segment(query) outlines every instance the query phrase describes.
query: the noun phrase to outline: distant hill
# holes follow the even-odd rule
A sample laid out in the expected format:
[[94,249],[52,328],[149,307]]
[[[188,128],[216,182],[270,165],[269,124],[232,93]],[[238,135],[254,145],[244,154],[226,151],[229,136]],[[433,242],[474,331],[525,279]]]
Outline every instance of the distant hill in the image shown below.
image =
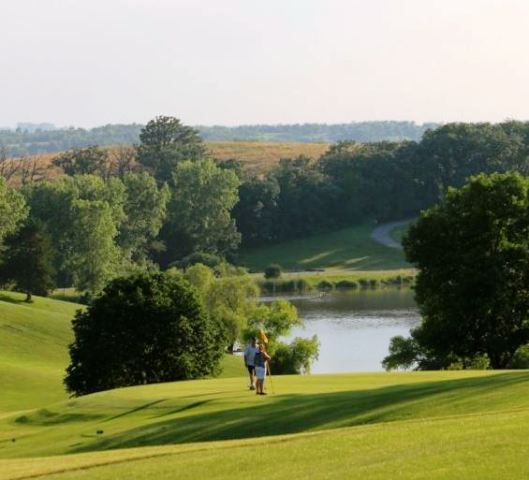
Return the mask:
[[[423,124],[401,121],[381,121],[377,122],[355,122],[340,124],[303,124],[281,125],[252,125],[231,127],[219,126],[196,126],[206,141],[243,141],[313,143],[333,143],[346,140],[361,142],[373,142],[387,140],[419,140],[427,129],[436,128],[438,124],[431,123]],[[61,128],[49,129],[48,124],[41,124],[45,128],[39,128],[31,123],[27,128],[8,129],[0,130],[0,147],[5,148],[9,156],[21,156],[55,152],[92,145],[121,145],[138,143],[142,124],[113,124],[90,129],[74,128]],[[20,124],[21,128],[27,124]]]

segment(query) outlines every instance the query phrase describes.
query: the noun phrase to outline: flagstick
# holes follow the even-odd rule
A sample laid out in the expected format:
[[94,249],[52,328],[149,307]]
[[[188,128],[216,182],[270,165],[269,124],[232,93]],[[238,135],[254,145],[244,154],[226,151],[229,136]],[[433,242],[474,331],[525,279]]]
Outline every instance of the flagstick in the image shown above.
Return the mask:
[[273,384],[272,377],[272,373],[270,367],[270,363],[271,362],[267,361],[268,370],[270,382],[271,389],[273,394],[275,395],[275,390]]

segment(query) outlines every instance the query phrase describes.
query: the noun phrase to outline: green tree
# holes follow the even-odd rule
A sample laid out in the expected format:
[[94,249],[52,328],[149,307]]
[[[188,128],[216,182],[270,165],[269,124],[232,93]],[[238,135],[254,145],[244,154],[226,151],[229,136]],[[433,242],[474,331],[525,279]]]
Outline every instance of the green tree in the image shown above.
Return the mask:
[[256,306],[248,321],[248,327],[245,331],[245,338],[256,337],[261,329],[266,333],[269,341],[267,348],[272,357],[272,371],[277,374],[304,373],[309,373],[312,362],[319,357],[319,342],[316,335],[309,339],[298,337],[288,344],[279,339],[288,335],[293,327],[303,325],[303,320],[299,317],[295,306],[284,300],[278,300],[269,305],[263,304]]
[[54,182],[42,182],[31,185],[24,190],[30,209],[31,218],[38,220],[44,224],[51,237],[56,254],[55,263],[60,286],[74,286],[81,290],[88,290],[95,294],[111,278],[119,275],[122,262],[122,252],[118,249],[116,241],[119,228],[126,218],[124,210],[125,196],[125,187],[119,179],[112,178],[105,181],[98,177],[90,175],[63,177]]
[[184,160],[197,160],[206,156],[206,149],[198,131],[189,126],[183,125],[177,118],[166,116],[158,116],[147,124],[140,132],[140,144],[137,148],[138,162],[151,172],[160,183],[170,181],[178,163]]
[[169,196],[169,191],[166,186],[158,187],[154,178],[148,174],[144,173],[126,173],[123,177],[123,183],[125,187],[126,200],[124,206],[125,219],[119,226],[119,244],[124,251],[125,257],[137,262],[144,262],[153,243],[156,239],[166,217],[166,209]]
[[213,160],[203,160],[195,162],[187,161],[179,163],[173,176],[174,190],[169,206],[169,222],[167,235],[168,253],[181,258],[193,252],[203,252],[225,254],[236,249],[240,242],[240,235],[237,231],[234,220],[231,216],[231,212],[238,199],[239,178],[232,171],[219,168]]
[[273,374],[309,374],[313,362],[318,359],[319,353],[319,342],[316,335],[311,338],[303,338],[297,337],[289,344],[279,343],[273,353]]
[[72,220],[69,244],[71,251],[66,260],[66,269],[71,272],[74,284],[79,291],[87,291],[93,294],[99,292],[108,281],[119,273],[119,250],[115,242],[117,230],[112,218],[111,206],[102,201],[75,200],[72,205]]
[[222,326],[206,315],[193,287],[179,275],[153,274],[114,279],[85,311],[78,311],[73,323],[75,339],[70,348],[70,361],[65,380],[68,391],[76,395],[82,395],[103,390],[126,386],[198,378],[212,374],[217,370],[224,351]]
[[231,351],[235,342],[241,339],[242,332],[248,325],[247,320],[249,316],[253,314],[259,293],[259,289],[251,277],[246,274],[233,274],[229,271],[217,278],[213,269],[198,263],[186,269],[184,276],[197,290],[202,301],[209,315],[224,325],[226,333],[227,347]]
[[264,275],[265,279],[277,279],[281,277],[282,271],[281,266],[277,264],[270,264],[265,268]]
[[5,250],[0,268],[0,280],[4,282],[14,281],[17,289],[26,294],[26,302],[31,302],[32,294],[46,296],[55,288],[55,271],[53,267],[53,249],[50,237],[39,223],[30,221],[15,233],[6,238]]
[[477,356],[487,355],[493,368],[504,368],[508,366],[517,348],[529,342],[529,217],[529,179],[514,173],[505,174],[481,175],[474,177],[462,188],[449,190],[443,202],[423,213],[403,241],[407,258],[419,271],[416,282],[416,299],[423,317],[422,324],[411,333],[414,346],[401,342],[406,349],[416,348],[419,368],[444,368],[458,360],[469,366]]
[[65,173],[70,176],[77,175],[91,174],[98,175],[104,175],[108,167],[109,160],[107,151],[95,146],[91,146],[84,148],[76,148],[60,154],[52,161],[53,165],[62,168]]
[[18,192],[8,187],[7,182],[0,175],[0,244],[6,235],[14,233],[21,223],[28,216],[28,209],[23,196]]

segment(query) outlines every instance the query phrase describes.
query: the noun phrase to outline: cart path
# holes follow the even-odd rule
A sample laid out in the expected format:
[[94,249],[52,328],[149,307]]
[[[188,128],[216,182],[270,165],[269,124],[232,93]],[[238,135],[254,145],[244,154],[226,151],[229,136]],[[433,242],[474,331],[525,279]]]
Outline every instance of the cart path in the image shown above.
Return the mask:
[[414,219],[407,219],[405,220],[397,221],[385,223],[378,226],[374,229],[371,235],[371,238],[378,243],[390,248],[398,249],[402,249],[402,245],[398,242],[392,238],[390,234],[392,230],[396,228],[410,223]]

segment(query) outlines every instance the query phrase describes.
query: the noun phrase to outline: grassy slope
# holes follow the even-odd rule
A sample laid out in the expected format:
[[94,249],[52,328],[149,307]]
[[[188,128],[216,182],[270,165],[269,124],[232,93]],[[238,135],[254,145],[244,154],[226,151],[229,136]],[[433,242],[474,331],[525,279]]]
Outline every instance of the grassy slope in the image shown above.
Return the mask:
[[316,159],[325,153],[328,149],[330,145],[323,143],[288,143],[266,142],[245,142],[227,141],[225,142],[206,142],[207,148],[211,152],[212,156],[221,160],[236,159],[240,160],[246,169],[256,173],[268,171],[274,166],[283,158],[294,158],[301,155]]
[[284,268],[288,269],[300,266],[304,268],[326,268],[345,270],[387,270],[409,268],[409,264],[405,261],[402,251],[385,247],[372,240],[371,235],[373,229],[372,225],[361,225],[329,233],[317,235],[307,238],[285,242],[275,245],[241,251],[240,263],[256,271],[263,271],[266,266],[272,263],[278,263]]
[[[124,389],[97,394],[0,421],[0,457],[23,457],[93,451],[98,453],[60,458],[0,461],[4,479],[24,474],[50,472],[82,465],[110,464],[82,472],[76,471],[56,478],[113,478],[126,470],[128,478],[171,478],[178,470],[180,478],[226,478],[241,467],[250,468],[258,457],[268,477],[283,478],[312,473],[311,478],[339,478],[353,473],[357,479],[369,473],[371,478],[459,478],[472,474],[472,478],[515,478],[529,469],[526,440],[529,429],[529,372],[440,372],[282,377],[274,378],[276,394],[263,399],[245,390],[243,379],[209,380],[157,385]],[[104,452],[108,449],[158,445],[162,447]],[[142,458],[127,465],[113,463],[136,457]],[[274,435],[299,434],[284,439]],[[172,447],[163,447],[169,443],[182,444]],[[198,442],[220,440],[213,444]],[[222,441],[240,439],[234,443]]]
[[[292,143],[236,141],[225,141],[223,142],[206,142],[206,146],[210,155],[220,160],[236,159],[241,161],[246,170],[253,173],[267,172],[283,158],[294,158],[301,155],[316,159],[328,150],[330,144],[322,143]],[[41,170],[38,176],[40,178],[55,178],[61,174],[61,169],[52,165],[52,160],[61,152],[42,154],[27,157],[26,161],[31,162],[35,161]],[[13,185],[19,185],[21,180],[19,174],[10,179]],[[117,148],[110,146],[106,148],[111,150]]]
[[446,480],[450,479],[511,480],[527,478],[529,471],[527,440],[529,432],[529,416],[526,411],[486,416],[473,416],[369,426],[296,436],[209,444],[146,448],[41,459],[29,459],[0,462],[0,479],[31,478],[53,472],[61,472],[44,478],[62,480],[112,480],[123,478],[134,480],[205,479],[227,480],[239,476],[258,476],[269,480],[307,478],[319,480],[341,478],[369,480],[410,479]]
[[[107,479],[128,477],[132,479],[177,478],[232,478],[235,471],[255,471],[257,458],[262,475],[272,478],[296,478],[303,475],[312,478],[525,478],[529,472],[529,451],[526,440],[529,433],[529,372],[435,372],[274,377],[275,396],[259,397],[246,390],[245,377],[182,382],[121,389],[67,401],[59,388],[66,357],[65,346],[70,339],[68,325],[76,304],[37,298],[32,306],[19,303],[23,296],[10,294],[0,302],[0,379],[2,387],[0,418],[0,479],[31,478],[36,475],[60,479]],[[238,358],[230,356],[226,374],[245,375]],[[30,412],[18,410],[39,406]]]
[[79,305],[35,297],[34,303],[28,304],[23,302],[25,295],[4,292],[0,297],[0,413],[15,410],[21,410],[61,400],[67,397],[61,384],[67,359],[67,346],[71,340],[71,320]]
[[[23,302],[25,295],[9,292],[2,292],[0,298],[0,415],[6,412],[15,411],[33,408],[66,399],[67,395],[63,388],[62,381],[68,360],[67,346],[72,341],[71,321],[76,311],[83,306],[74,303],[34,297],[34,302],[30,304]],[[245,374],[241,359],[227,354],[223,360],[221,378],[240,376]]]
[[[275,395],[264,398],[246,390],[246,378],[203,380],[127,388],[97,394],[48,406],[44,409],[0,419],[0,457],[50,455],[167,444],[239,439],[323,430],[369,424],[512,410],[529,408],[529,372],[490,373],[470,372],[433,372],[427,373],[362,374],[283,377],[274,378]],[[8,442],[15,437],[16,443]],[[97,435],[99,429],[105,433]]]

